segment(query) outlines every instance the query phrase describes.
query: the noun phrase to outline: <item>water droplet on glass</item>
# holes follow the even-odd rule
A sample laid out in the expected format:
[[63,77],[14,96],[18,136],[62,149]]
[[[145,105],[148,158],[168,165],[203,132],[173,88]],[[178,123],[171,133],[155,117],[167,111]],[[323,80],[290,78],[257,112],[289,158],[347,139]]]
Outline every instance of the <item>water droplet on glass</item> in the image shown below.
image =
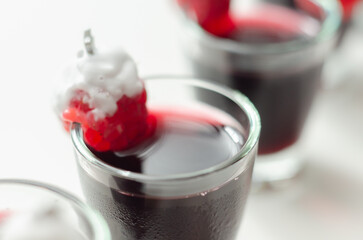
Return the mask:
[[199,194],[202,196],[206,196],[207,194],[207,192],[203,192]]

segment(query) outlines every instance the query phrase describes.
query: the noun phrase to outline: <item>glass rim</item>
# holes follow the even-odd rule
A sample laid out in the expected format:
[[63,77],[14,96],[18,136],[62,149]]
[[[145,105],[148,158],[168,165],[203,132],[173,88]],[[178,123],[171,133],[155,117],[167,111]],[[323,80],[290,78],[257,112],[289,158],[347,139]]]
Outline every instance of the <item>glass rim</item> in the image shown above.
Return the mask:
[[250,124],[248,137],[239,151],[232,157],[216,165],[197,171],[185,173],[162,175],[150,175],[138,173],[116,168],[101,161],[91,152],[83,141],[82,130],[79,123],[72,123],[70,132],[72,141],[76,151],[80,154],[90,163],[98,168],[110,173],[111,175],[122,177],[126,179],[142,182],[154,182],[175,180],[176,181],[183,181],[197,178],[208,175],[214,172],[222,170],[243,159],[246,159],[248,155],[257,144],[260,135],[261,123],[259,114],[255,107],[247,97],[236,90],[234,90],[216,83],[211,83],[201,79],[193,78],[163,76],[163,77],[158,76],[156,77],[149,77],[145,79],[146,82],[159,80],[164,81],[169,81],[180,82],[212,91],[222,95],[229,99],[240,107],[245,112]]
[[324,12],[325,16],[321,24],[321,28],[317,35],[307,40],[305,39],[297,39],[285,42],[275,43],[258,44],[237,42],[229,39],[221,38],[214,36],[203,29],[185,14],[180,14],[185,19],[183,19],[191,30],[187,34],[202,38],[204,43],[219,47],[221,50],[238,54],[254,55],[259,54],[272,54],[298,51],[333,38],[336,36],[342,20],[341,5],[337,0],[308,0],[319,6]]
[[33,180],[9,178],[10,179],[0,179],[0,187],[6,185],[6,184],[30,187],[34,187],[40,190],[46,190],[67,201],[69,201],[74,205],[78,207],[84,213],[92,228],[94,232],[94,236],[95,240],[111,240],[111,235],[107,224],[101,215],[93,210],[89,206],[73,195],[62,189],[47,183],[45,183]]

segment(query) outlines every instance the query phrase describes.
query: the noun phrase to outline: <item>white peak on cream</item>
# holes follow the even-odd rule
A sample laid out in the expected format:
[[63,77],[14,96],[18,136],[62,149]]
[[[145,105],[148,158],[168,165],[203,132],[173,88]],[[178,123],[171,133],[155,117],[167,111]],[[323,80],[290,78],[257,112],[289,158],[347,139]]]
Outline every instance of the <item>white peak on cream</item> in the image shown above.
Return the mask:
[[56,100],[56,109],[59,115],[68,107],[71,100],[79,90],[86,92],[88,97],[84,97],[83,102],[87,103],[90,107],[94,108],[91,112],[96,119],[103,118],[107,116],[111,116],[117,111],[117,101],[125,95],[129,97],[132,97],[142,92],[143,84],[138,75],[136,64],[128,54],[121,48],[103,51],[95,50],[93,55],[88,54],[84,51],[78,52],[78,60],[67,67],[61,80],[62,84],[58,89],[59,90]]

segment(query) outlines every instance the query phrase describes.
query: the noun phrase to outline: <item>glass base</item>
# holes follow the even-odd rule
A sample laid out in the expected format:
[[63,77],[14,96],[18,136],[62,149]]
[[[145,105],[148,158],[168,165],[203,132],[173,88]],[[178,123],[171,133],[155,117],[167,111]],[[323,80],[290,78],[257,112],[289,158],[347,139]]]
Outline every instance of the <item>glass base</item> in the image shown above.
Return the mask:
[[269,185],[291,179],[295,177],[300,173],[304,166],[303,155],[301,149],[299,148],[300,144],[296,143],[295,144],[281,151],[274,153],[270,154],[258,155],[254,166],[253,179],[253,185],[258,186]]

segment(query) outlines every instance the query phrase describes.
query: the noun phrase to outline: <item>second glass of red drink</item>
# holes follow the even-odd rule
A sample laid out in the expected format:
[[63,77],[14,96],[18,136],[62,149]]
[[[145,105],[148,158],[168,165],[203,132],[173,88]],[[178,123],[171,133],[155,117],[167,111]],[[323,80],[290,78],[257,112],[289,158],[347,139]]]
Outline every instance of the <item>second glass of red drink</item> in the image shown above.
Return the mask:
[[[195,76],[208,80],[219,82],[242,92],[254,103],[261,116],[262,129],[259,147],[259,153],[254,172],[254,182],[259,183],[269,183],[290,178],[296,175],[301,169],[303,165],[303,155],[297,144],[311,105],[320,85],[321,72],[325,58],[334,46],[336,40],[341,18],[339,4],[335,1],[311,1],[303,0],[295,1],[297,8],[289,8],[270,1],[252,3],[241,1],[242,5],[236,8],[231,8],[230,1],[203,1],[211,3],[218,2],[226,6],[219,12],[212,8],[210,13],[217,16],[214,18],[205,13],[202,14],[193,1],[178,1],[185,14],[182,15],[183,33],[181,37],[186,54]],[[208,4],[204,4],[204,11],[208,12]],[[200,16],[210,16],[207,20]]]

